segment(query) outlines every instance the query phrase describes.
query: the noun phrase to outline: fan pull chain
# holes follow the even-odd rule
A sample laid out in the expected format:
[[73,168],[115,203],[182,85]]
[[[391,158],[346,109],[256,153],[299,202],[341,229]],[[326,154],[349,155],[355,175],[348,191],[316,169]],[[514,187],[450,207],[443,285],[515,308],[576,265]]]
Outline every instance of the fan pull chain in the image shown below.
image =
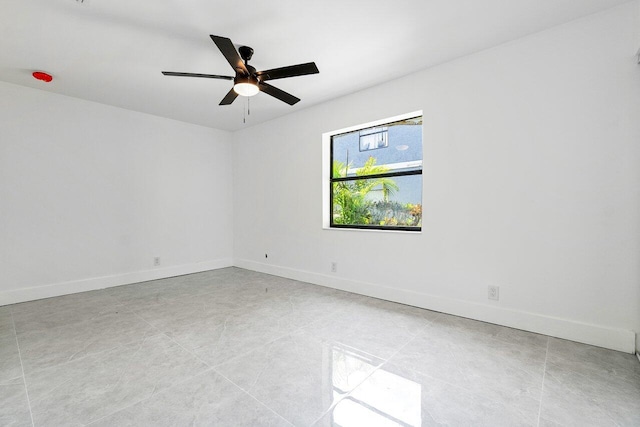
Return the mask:
[[246,97],[246,104],[247,105],[243,106],[243,124],[246,124],[246,118],[249,114],[250,116],[250,98],[248,97]]

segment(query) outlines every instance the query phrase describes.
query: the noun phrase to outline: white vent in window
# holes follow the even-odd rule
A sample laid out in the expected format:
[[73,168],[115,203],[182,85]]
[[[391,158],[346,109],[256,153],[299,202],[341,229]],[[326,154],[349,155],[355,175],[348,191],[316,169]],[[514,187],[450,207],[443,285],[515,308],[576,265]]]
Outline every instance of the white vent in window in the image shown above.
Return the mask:
[[360,152],[365,151],[388,147],[388,127],[374,127],[360,131],[359,136],[359,142]]

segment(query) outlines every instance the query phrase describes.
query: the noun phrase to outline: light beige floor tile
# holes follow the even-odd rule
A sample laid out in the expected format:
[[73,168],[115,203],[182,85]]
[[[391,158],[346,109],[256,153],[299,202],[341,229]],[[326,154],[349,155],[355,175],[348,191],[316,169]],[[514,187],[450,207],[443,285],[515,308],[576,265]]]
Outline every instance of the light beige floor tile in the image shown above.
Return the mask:
[[187,349],[195,354],[211,366],[215,366],[248,352],[278,338],[285,335],[288,331],[281,330],[279,323],[261,318],[256,318],[246,314],[235,313],[231,314],[213,315],[203,320],[175,329],[167,334]]
[[319,427],[327,426],[355,427],[364,425],[371,426],[434,426],[439,425],[462,426],[537,426],[537,411],[522,413],[510,405],[491,399],[484,394],[474,394],[465,389],[413,371],[403,369],[388,363],[378,369],[346,397],[340,401],[314,425]]
[[290,427],[291,425],[217,373],[210,371],[157,394],[151,398],[105,418],[91,425],[95,427],[99,426],[110,427],[116,426],[155,427],[195,426],[274,427]]
[[26,380],[36,425],[83,425],[148,398],[172,385],[184,381],[210,368],[164,335],[155,335],[136,343],[127,345],[49,368],[27,374]]
[[31,411],[38,425],[82,425],[95,420],[97,425],[173,426],[190,425],[317,425],[533,425],[550,426],[573,425],[640,426],[640,364],[635,356],[362,296],[234,267],[3,307],[0,307],[0,425],[31,425]]
[[640,367],[635,356],[563,340],[552,339],[550,349],[545,378],[541,416],[542,425],[595,425],[640,426]]
[[449,321],[443,323],[436,320],[391,359],[391,362],[405,369],[412,370],[465,389],[474,394],[483,395],[492,400],[511,407],[530,417],[538,412],[543,383],[546,348],[527,341],[508,342],[494,339],[482,334],[470,334],[467,329],[461,333],[456,327],[451,328]]
[[5,382],[0,382],[0,426],[7,427],[13,427],[32,426],[31,415],[30,415],[28,402],[22,376],[13,380]]
[[300,332],[282,338],[238,358],[217,367],[216,370],[289,421],[295,425],[309,425],[335,402],[363,381],[383,361],[366,354],[359,354],[352,349],[319,341],[304,333]]
[[164,332],[176,330],[199,321],[202,321],[212,316],[230,315],[234,313],[238,313],[243,311],[242,305],[218,299],[209,294],[173,300],[173,302],[148,305],[143,307],[129,306],[128,308],[144,320],[159,330]]
[[12,311],[17,333],[31,332],[69,325],[93,319],[105,313],[117,310],[120,305],[117,300],[108,295],[105,291],[99,290],[28,302],[17,304],[10,306]]
[[10,335],[14,335],[14,329],[11,311],[11,306],[4,306],[0,308],[0,337],[10,334]]
[[589,375],[596,374],[621,378],[640,384],[640,363],[635,355],[620,352],[560,339],[554,338],[550,338],[549,345],[549,362],[577,372]]
[[399,304],[391,303],[379,300],[371,299],[364,302],[360,301],[353,303],[341,310],[336,311],[325,321],[316,322],[304,328],[305,331],[328,342],[335,342],[350,346],[383,359],[388,359],[410,341],[419,333],[434,319],[438,317],[439,313]]
[[0,335],[0,384],[18,377],[22,378],[22,370],[17,343],[15,336],[12,332],[11,334]]
[[32,332],[24,332],[18,335],[23,365],[26,372],[49,367],[68,362],[87,355],[102,352],[127,343],[137,342],[150,335],[160,333],[158,331],[132,313],[114,309],[114,310],[91,319],[69,325],[46,329],[37,329]]

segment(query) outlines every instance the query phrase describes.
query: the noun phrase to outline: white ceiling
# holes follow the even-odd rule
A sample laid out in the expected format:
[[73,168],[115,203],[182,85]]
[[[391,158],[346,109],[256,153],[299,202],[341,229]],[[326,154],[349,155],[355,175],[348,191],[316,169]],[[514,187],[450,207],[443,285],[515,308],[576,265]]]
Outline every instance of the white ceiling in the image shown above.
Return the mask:
[[[156,0],[2,0],[0,19],[0,80],[120,107],[220,129],[233,130],[258,123],[484,49],[627,2],[623,0],[278,0],[271,1]],[[274,85],[302,99],[297,105],[290,106],[263,93],[251,98],[251,115],[243,126],[244,98],[239,98],[230,106],[217,106],[231,86],[231,81],[161,76],[160,70],[233,75],[233,71],[210,39],[209,34],[229,37],[237,46],[247,45],[256,49],[251,64],[259,70],[313,61],[317,64],[320,74],[273,81]],[[42,70],[54,75],[54,82],[46,84],[31,78],[31,71]]]

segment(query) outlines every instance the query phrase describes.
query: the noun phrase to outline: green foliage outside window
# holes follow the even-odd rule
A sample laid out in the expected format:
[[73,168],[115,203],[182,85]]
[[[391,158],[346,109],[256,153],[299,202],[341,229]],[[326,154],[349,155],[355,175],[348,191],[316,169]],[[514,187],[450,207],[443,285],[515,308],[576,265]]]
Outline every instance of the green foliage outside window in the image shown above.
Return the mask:
[[[370,156],[366,163],[354,173],[360,179],[333,182],[333,205],[332,209],[333,215],[333,223],[341,225],[364,225],[420,227],[422,222],[422,208],[421,204],[401,203],[390,201],[390,197],[400,189],[392,177],[382,177],[366,178],[367,176],[383,174],[389,171],[387,167],[380,165],[376,165],[376,158]],[[334,160],[332,166],[332,177],[337,178],[347,177],[347,172],[352,165],[347,165],[343,162]],[[382,200],[376,200],[369,196],[374,189],[382,192]]]

